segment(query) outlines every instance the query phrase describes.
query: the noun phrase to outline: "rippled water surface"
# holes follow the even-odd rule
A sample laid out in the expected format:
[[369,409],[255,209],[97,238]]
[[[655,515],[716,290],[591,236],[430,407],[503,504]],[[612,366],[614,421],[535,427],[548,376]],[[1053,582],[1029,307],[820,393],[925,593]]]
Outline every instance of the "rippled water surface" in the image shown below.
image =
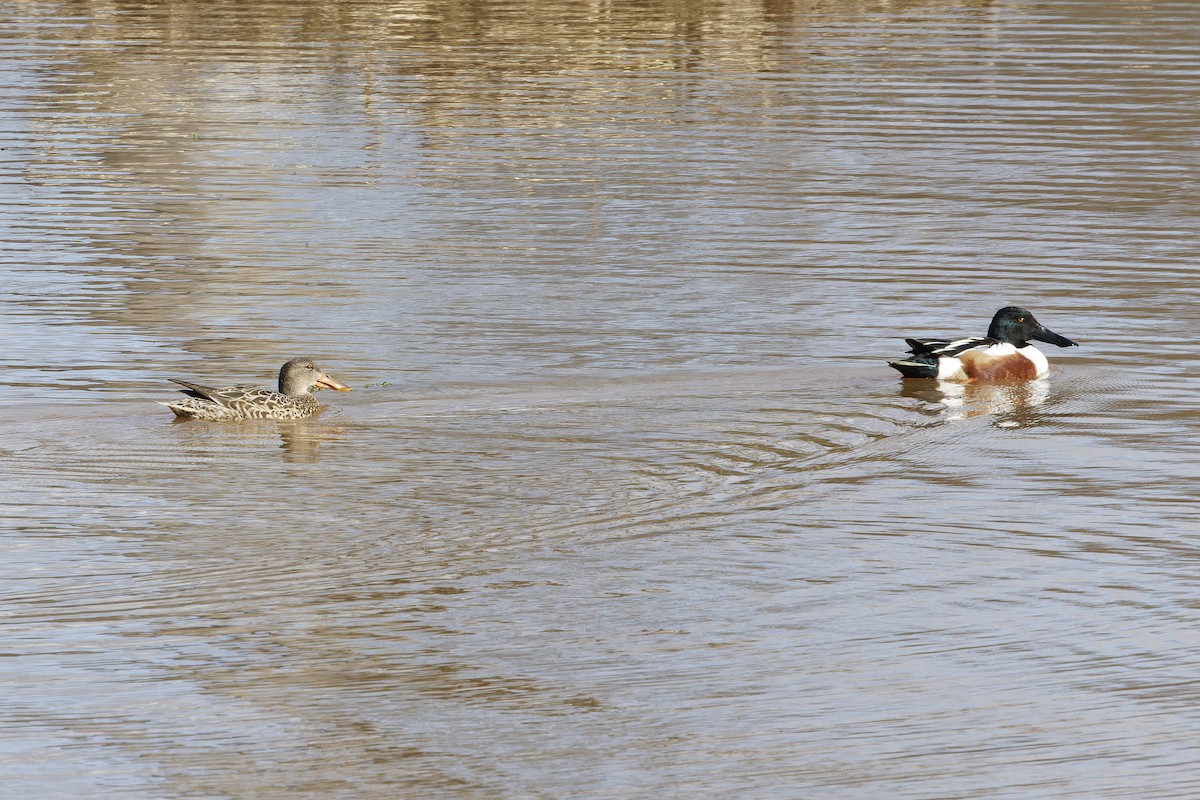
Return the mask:
[[[717,2],[110,2],[15,0],[0,9],[0,325],[4,343],[0,454],[0,687],[0,779],[9,798],[172,798],[1193,798],[1199,796],[1200,516],[1196,508],[1200,210],[1200,3],[1107,1]],[[1029,385],[953,388],[902,382],[884,363],[903,352],[902,336],[983,334],[992,312],[1014,302],[1082,347],[1049,352],[1051,377]],[[173,423],[168,378],[269,384],[282,361],[306,353],[354,389],[311,422]]]

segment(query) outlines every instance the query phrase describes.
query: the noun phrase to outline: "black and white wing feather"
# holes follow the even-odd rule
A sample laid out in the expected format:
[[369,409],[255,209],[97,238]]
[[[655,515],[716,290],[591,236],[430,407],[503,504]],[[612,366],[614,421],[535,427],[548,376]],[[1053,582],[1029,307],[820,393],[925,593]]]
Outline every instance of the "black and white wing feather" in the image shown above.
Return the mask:
[[954,340],[926,339],[908,338],[904,340],[911,346],[908,352],[916,356],[931,356],[935,358],[946,357],[955,357],[968,350],[979,347],[995,344],[995,340],[984,337],[966,337]]
[[909,346],[910,358],[889,362],[889,365],[898,370],[904,377],[915,378],[937,378],[939,371],[939,360],[943,358],[955,358],[968,350],[993,344],[995,340],[984,337],[967,337],[953,340],[914,338],[905,339]]

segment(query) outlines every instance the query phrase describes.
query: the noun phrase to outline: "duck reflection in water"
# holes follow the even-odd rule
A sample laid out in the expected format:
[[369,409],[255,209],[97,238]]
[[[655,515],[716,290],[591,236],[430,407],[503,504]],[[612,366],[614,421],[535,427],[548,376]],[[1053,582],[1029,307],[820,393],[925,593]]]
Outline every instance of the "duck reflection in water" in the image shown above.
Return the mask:
[[346,438],[349,426],[339,416],[324,415],[320,420],[313,419],[289,421],[259,420],[248,421],[232,426],[189,425],[176,428],[186,450],[199,461],[208,461],[217,453],[223,458],[231,451],[263,451],[269,448],[281,453],[283,460],[288,463],[315,463],[319,460],[321,444]]
[[935,404],[928,412],[934,416],[940,416],[946,421],[986,416],[993,416],[992,425],[1004,428],[1024,428],[1039,424],[1047,415],[1040,410],[1050,396],[1049,381],[1042,379],[1037,380],[1001,383],[959,383],[940,381],[904,381],[901,395]]
[[319,448],[322,443],[344,439],[347,431],[346,426],[326,422],[301,421],[297,422],[278,422],[277,427],[281,442],[280,447],[283,452],[284,460],[290,463],[316,463],[320,457]]

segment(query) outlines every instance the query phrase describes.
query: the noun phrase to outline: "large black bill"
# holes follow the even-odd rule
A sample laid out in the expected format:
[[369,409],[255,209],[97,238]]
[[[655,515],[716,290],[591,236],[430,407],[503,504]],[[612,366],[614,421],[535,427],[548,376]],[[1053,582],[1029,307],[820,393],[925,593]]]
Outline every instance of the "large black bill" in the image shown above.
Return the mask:
[[1042,327],[1037,333],[1033,334],[1031,338],[1061,347],[1078,346],[1076,342],[1055,333],[1044,327]]

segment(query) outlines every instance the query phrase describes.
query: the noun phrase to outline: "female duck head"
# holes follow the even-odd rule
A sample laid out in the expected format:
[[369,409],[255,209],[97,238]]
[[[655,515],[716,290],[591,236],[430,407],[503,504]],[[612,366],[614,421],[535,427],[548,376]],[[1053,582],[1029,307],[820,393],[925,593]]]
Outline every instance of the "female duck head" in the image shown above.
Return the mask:
[[281,367],[279,375],[279,392],[289,396],[298,396],[310,393],[316,389],[323,388],[328,388],[340,391],[351,391],[350,387],[344,385],[330,377],[319,368],[311,358],[302,357],[289,360]]

